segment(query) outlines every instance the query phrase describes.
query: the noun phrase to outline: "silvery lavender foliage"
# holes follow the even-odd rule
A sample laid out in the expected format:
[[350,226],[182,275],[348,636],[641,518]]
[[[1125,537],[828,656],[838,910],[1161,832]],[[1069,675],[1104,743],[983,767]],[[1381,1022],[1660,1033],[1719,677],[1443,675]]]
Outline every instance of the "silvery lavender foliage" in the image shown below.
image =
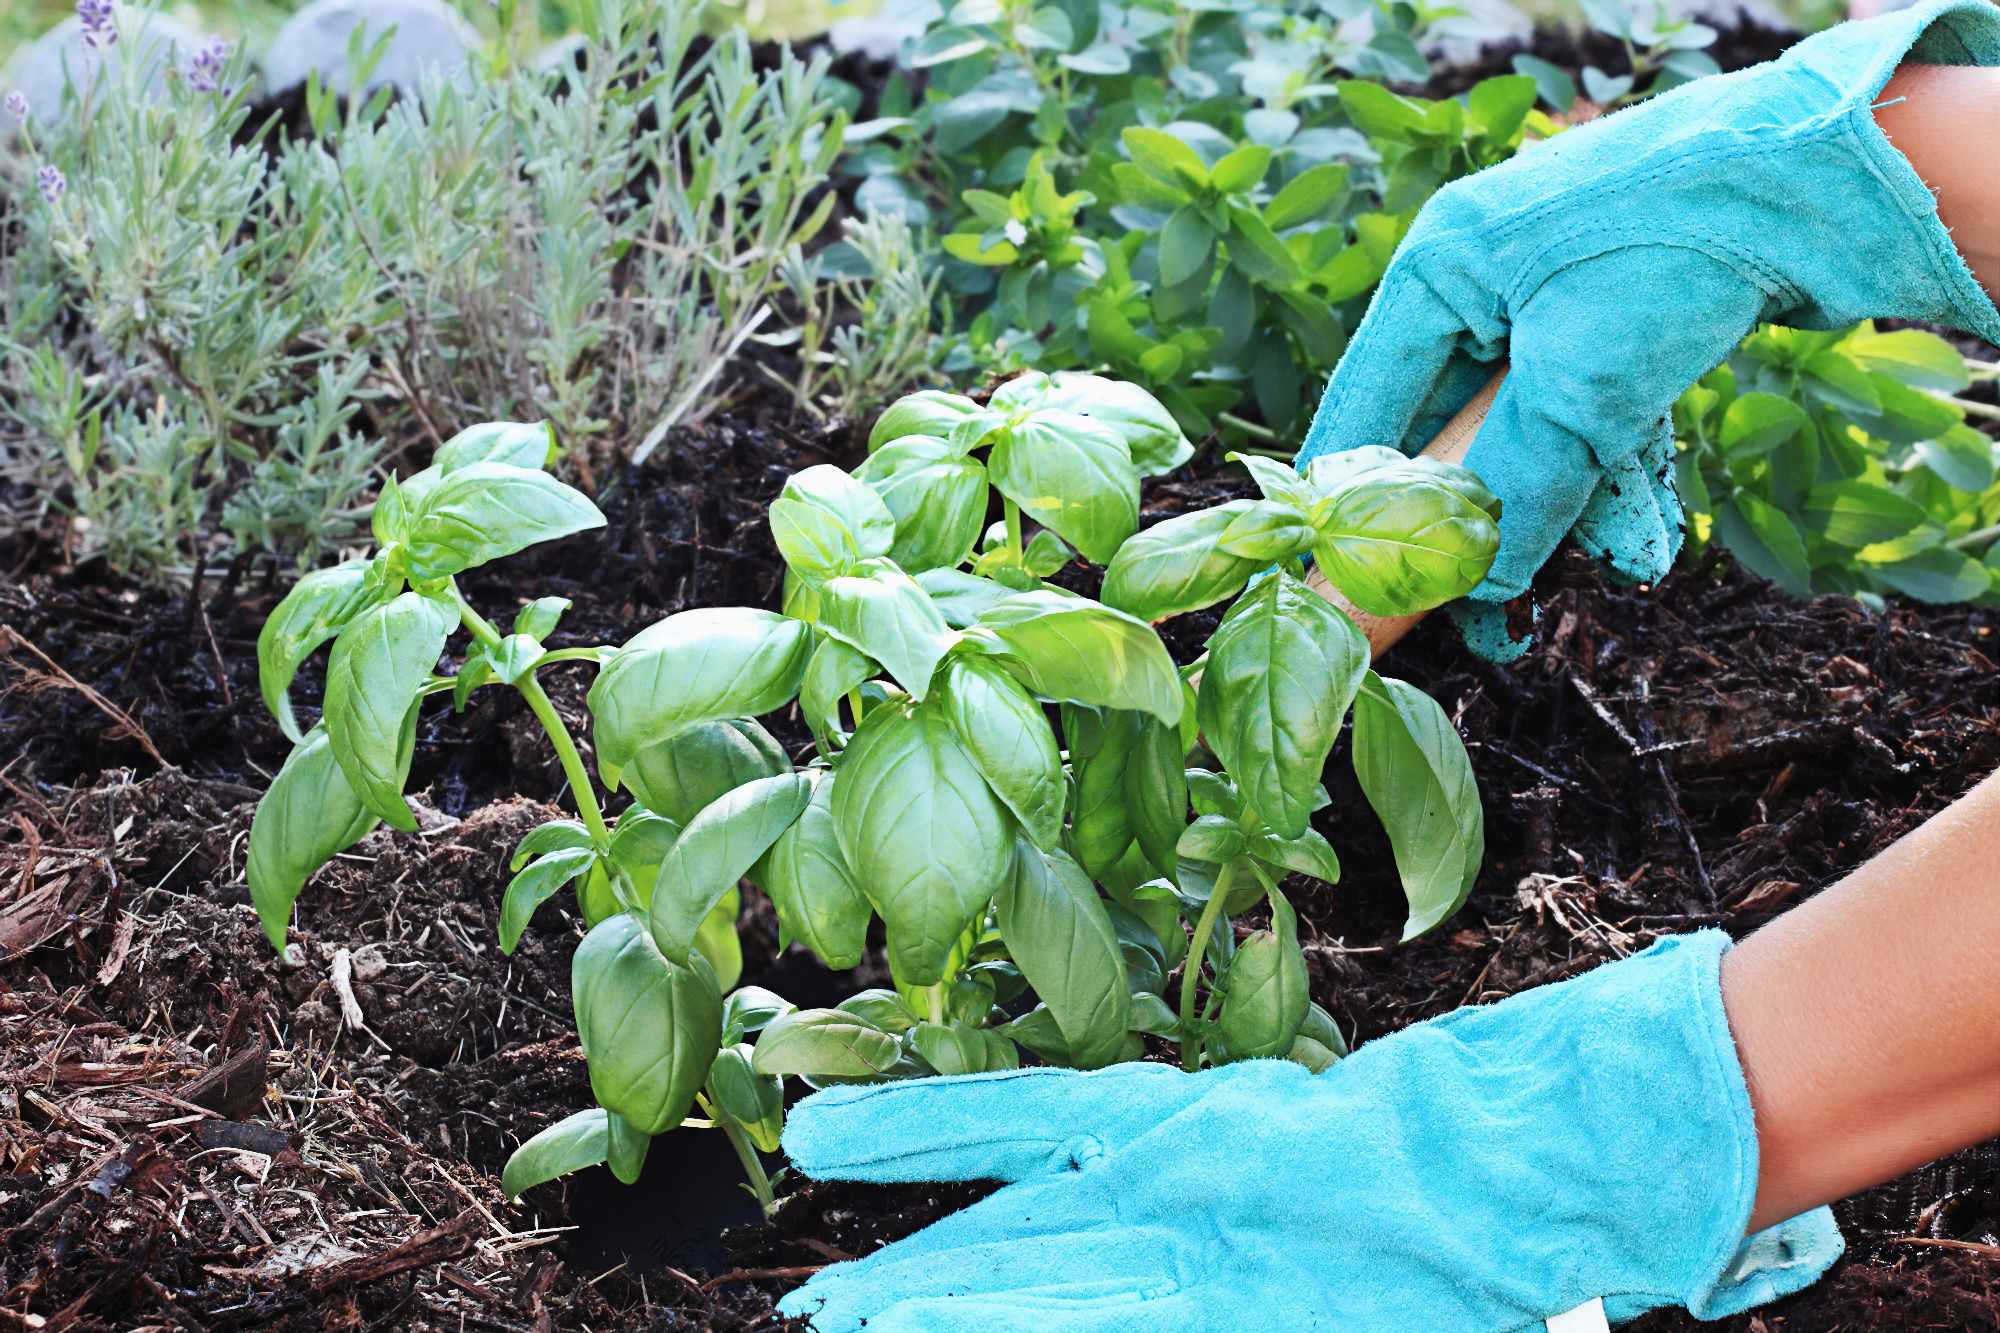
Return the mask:
[[[324,550],[367,539],[367,502],[386,436],[435,441],[476,420],[548,418],[576,469],[630,454],[714,407],[718,376],[751,332],[773,330],[780,259],[811,240],[835,202],[820,189],[841,146],[818,63],[789,58],[762,72],[739,31],[696,53],[698,0],[589,0],[595,44],[559,75],[479,66],[370,114],[328,92],[310,106],[315,137],[237,144],[250,112],[205,98],[138,98],[141,61],[105,66],[114,85],[92,129],[74,116],[50,125],[34,146],[45,193],[77,185],[64,210],[0,202],[0,414],[36,447],[84,550],[142,577],[186,579],[196,563],[263,551],[311,565]],[[188,90],[225,77],[228,48],[184,42],[178,62]],[[87,0],[90,22],[108,28],[111,0]]]
[[37,184],[43,199],[50,204],[54,204],[67,191],[67,182],[62,172],[52,164],[44,164],[37,173]]
[[115,0],[77,0],[76,10],[81,24],[85,40],[92,48],[103,49],[115,44],[117,37],[115,22]]
[[213,37],[194,54],[185,71],[186,82],[194,92],[209,93],[217,91],[220,77],[226,66],[229,53],[228,43],[220,37]]
[[30,115],[30,109],[26,96],[20,91],[16,90],[8,93],[4,100],[4,106],[6,111],[17,119],[24,120]]

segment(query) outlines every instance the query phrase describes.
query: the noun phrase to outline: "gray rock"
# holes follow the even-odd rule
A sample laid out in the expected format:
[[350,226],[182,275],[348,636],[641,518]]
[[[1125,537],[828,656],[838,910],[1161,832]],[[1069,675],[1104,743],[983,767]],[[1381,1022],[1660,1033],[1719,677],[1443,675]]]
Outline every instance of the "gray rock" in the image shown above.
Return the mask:
[[871,59],[882,60],[896,57],[905,43],[921,37],[930,21],[941,13],[938,0],[881,0],[878,11],[871,15],[837,18],[830,23],[826,38],[837,54],[860,50]]
[[[65,84],[74,84],[79,95],[95,81],[100,88],[121,86],[124,61],[136,58],[144,75],[142,86],[150,98],[162,95],[170,60],[184,65],[206,40],[205,35],[159,12],[136,9],[120,4],[117,19],[125,37],[102,51],[86,44],[79,19],[72,16],[17,53],[0,77],[0,93],[18,89],[27,99],[33,118],[44,123],[53,122],[61,113]],[[19,123],[10,113],[0,109],[0,137],[12,137]]]
[[302,84],[316,67],[323,81],[350,96],[347,56],[350,33],[363,24],[370,46],[393,26],[395,35],[360,93],[364,96],[383,86],[392,86],[405,96],[417,92],[429,70],[449,71],[462,67],[480,39],[467,23],[438,0],[314,0],[289,19],[272,42],[262,63],[268,89],[275,95]]

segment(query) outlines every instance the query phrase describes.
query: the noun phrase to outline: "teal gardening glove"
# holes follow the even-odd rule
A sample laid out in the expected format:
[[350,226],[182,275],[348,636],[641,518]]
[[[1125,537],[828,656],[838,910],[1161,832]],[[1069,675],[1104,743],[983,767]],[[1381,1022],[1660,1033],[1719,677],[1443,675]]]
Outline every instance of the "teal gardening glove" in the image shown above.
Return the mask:
[[1454,610],[1470,647],[1490,659],[1517,657],[1527,643],[1508,639],[1498,604],[1520,595],[1567,531],[1625,582],[1663,578],[1680,548],[1682,510],[1672,488],[1671,406],[1685,388],[1720,363],[1760,320],[1827,331],[1879,316],[1942,322],[2000,342],[2000,314],[1960,259],[1921,179],[1876,126],[1870,108],[1899,63],[2000,65],[2000,10],[1982,0],[1934,0],[1919,7],[1815,34],[1770,64],[1696,82],[1572,131],[1439,191],[1415,219],[1323,397],[1297,463],[1343,448],[1387,444],[1415,454],[1507,358],[1510,372],[1465,461],[1504,502],[1501,549],[1484,583]]
[[1714,930],[1664,941],[1631,958],[1488,1007],[1464,1008],[1371,1043],[1319,1076],[1286,1060],[1251,1060],[1191,1075],[1160,1064],[1126,1064],[1091,1073],[1036,1069],[821,1091],[794,1109],[782,1141],[794,1165],[811,1177],[890,1182],[998,1178],[1012,1183],[980,1203],[861,1260],[829,1267],[779,1303],[825,1333],[1168,1333],[1541,1333],[1541,1321],[1600,1296],[1614,1322],[1669,1303],[1715,1319],[1794,1291],[1818,1277],[1842,1249],[1826,1207],[1743,1240],[1759,1173],[1752,1109],[1719,994],[1718,965],[1728,937]]

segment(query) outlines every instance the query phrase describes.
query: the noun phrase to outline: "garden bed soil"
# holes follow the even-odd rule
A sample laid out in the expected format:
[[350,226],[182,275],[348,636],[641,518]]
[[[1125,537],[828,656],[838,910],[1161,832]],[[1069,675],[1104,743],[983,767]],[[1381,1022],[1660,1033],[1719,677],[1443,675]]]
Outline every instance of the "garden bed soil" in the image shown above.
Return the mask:
[[[568,959],[580,932],[563,895],[544,906],[511,959],[492,935],[511,845],[554,810],[561,777],[512,694],[487,690],[459,717],[440,699],[424,715],[414,779],[425,831],[373,834],[321,874],[300,901],[295,967],[273,955],[242,884],[243,844],[257,794],[286,749],[256,694],[254,634],[279,592],[251,570],[195,599],[137,589],[60,562],[61,533],[48,531],[0,596],[9,647],[0,707],[0,941],[0,1325],[49,1328],[759,1329],[781,1327],[770,1301],[820,1264],[873,1249],[983,1195],[991,1185],[876,1187],[789,1181],[775,1224],[716,1235],[696,1176],[729,1198],[729,1153],[718,1135],[659,1145],[648,1181],[630,1191],[590,1172],[505,1203],[496,1176],[514,1144],[591,1099],[569,1012]],[[1833,881],[1965,791],[2000,761],[1994,612],[1898,609],[1879,619],[1842,598],[1794,605],[1757,580],[1703,566],[1648,590],[1618,591],[1569,551],[1544,574],[1542,623],[1532,653],[1504,668],[1471,660],[1440,619],[1424,623],[1384,664],[1430,691],[1463,727],[1488,811],[1488,860],[1468,907],[1424,940],[1395,944],[1404,911],[1385,840],[1336,752],[1320,824],[1348,870],[1337,888],[1292,881],[1318,998],[1358,1043],[1440,1013],[1572,975],[1674,932],[1717,924],[1740,935]],[[787,473],[810,462],[854,462],[858,434],[738,415],[681,435],[663,460],[625,476],[603,497],[611,526],[480,570],[468,593],[490,615],[549,592],[576,599],[557,642],[616,641],[688,605],[774,604],[781,568],[762,518]],[[1723,1325],[1733,1330],[2000,1328],[2000,1144],[1985,1144],[1837,1205],[1849,1253],[1808,1292]],[[879,980],[880,964],[838,977],[795,955],[779,961],[768,903],[745,895],[746,981],[781,970],[809,1003]],[[1250,492],[1207,456],[1146,488],[1147,522]],[[1177,656],[1196,652],[1213,619],[1198,613],[1163,626]],[[555,670],[559,706],[581,727],[585,674]],[[766,721],[799,754],[810,739],[784,712]],[[621,1268],[615,1227],[650,1218]],[[361,1027],[342,1020],[341,949]],[[1684,1313],[1658,1312],[1642,1328],[1693,1329]],[[318,695],[310,665],[297,694]]]

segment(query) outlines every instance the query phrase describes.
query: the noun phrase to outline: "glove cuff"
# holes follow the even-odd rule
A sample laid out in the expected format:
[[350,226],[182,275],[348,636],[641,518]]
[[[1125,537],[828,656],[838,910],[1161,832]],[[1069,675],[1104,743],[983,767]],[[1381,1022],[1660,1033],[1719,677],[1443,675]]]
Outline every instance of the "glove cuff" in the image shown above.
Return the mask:
[[[1899,293],[1909,305],[1865,313],[1933,320],[1965,329],[1990,342],[2000,342],[2000,311],[1975,279],[1936,212],[1936,200],[1905,157],[1875,124],[1871,110],[1900,63],[2000,67],[2000,8],[1985,0],[1927,0],[1910,8],[1868,20],[1841,23],[1793,47],[1777,62],[1807,72],[1838,90],[1839,105],[1822,118],[1828,125],[1841,125],[1870,160],[1869,165],[1900,206],[1928,252],[1932,290],[1913,283]],[[1841,311],[1835,323],[1854,322]]]

